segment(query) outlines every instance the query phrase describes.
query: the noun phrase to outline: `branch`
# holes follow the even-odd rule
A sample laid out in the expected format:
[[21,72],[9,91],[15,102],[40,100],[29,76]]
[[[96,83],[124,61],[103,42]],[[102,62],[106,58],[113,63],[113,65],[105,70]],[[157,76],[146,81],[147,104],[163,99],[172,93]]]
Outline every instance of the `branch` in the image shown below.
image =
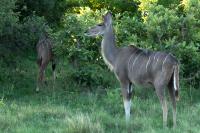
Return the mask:
[[199,77],[200,71],[200,70],[195,73],[197,74],[195,74],[191,77],[189,78],[185,78],[181,80],[185,81],[190,81],[196,78],[197,77]]

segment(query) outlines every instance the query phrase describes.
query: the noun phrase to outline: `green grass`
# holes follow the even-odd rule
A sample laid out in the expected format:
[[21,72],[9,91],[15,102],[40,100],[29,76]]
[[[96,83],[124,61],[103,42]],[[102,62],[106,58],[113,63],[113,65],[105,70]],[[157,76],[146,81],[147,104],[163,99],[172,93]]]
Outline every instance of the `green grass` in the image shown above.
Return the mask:
[[[123,104],[122,98],[117,84],[112,87],[107,89],[97,88],[87,89],[79,86],[70,81],[70,79],[66,78],[67,70],[63,70],[58,76],[54,90],[51,85],[50,70],[47,71],[47,80],[49,84],[38,93],[35,92],[36,65],[30,66],[33,61],[28,61],[22,65],[22,64],[10,73],[11,77],[7,76],[8,81],[1,81],[0,92],[1,90],[0,99],[0,132],[5,133],[52,133],[120,133],[125,133],[129,132],[134,133],[172,133],[170,132],[179,133],[195,133],[199,132],[200,126],[200,116],[199,118],[200,110],[200,94],[199,89],[192,89],[190,94],[188,88],[181,86],[181,98],[177,106],[177,129],[172,129],[172,117],[171,104],[169,101],[168,128],[162,128],[162,111],[158,99],[155,94],[154,90],[148,89],[136,89],[135,96],[132,100],[132,110],[130,123],[127,127],[125,122]],[[29,71],[31,67],[33,71]]]

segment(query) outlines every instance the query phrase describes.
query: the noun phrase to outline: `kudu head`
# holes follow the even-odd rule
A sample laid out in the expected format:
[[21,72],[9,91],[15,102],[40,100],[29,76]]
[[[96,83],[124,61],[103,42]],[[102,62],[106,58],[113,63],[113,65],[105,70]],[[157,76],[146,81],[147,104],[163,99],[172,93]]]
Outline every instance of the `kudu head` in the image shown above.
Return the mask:
[[106,31],[112,24],[112,16],[110,12],[107,12],[103,17],[103,22],[92,27],[88,29],[85,33],[86,36],[94,36],[103,35]]

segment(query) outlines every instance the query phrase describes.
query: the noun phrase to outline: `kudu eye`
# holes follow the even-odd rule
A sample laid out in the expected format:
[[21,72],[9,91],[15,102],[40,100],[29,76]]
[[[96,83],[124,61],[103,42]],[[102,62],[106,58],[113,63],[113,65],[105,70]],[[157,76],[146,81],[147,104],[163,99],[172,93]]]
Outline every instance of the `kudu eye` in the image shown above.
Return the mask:
[[103,26],[103,24],[98,24],[98,26]]

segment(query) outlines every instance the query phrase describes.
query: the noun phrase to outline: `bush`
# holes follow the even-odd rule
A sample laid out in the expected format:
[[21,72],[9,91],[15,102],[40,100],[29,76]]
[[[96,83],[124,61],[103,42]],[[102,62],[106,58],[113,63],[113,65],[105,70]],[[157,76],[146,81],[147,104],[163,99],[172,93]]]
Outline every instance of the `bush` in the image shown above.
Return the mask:
[[109,76],[105,70],[104,68],[107,68],[103,62],[99,51],[98,44],[100,44],[100,40],[99,38],[95,39],[89,38],[85,36],[84,37],[84,32],[92,25],[98,23],[100,20],[100,18],[96,16],[100,16],[103,14],[104,10],[100,11],[93,11],[88,8],[82,8],[78,9],[80,14],[70,14],[72,13],[67,14],[63,20],[63,26],[64,24],[63,30],[59,30],[57,33],[53,34],[56,44],[54,51],[58,57],[63,58],[61,57],[66,57],[72,65],[73,67],[72,71],[67,75],[70,75],[71,79],[79,84],[86,86],[103,86],[105,87],[109,85],[109,77],[107,78],[105,77]]
[[[108,8],[106,4],[99,5],[99,0],[95,1],[94,5],[89,5],[92,9],[85,7],[80,7],[81,2],[84,5],[91,4],[83,1],[76,1],[77,7],[69,10],[64,16],[63,13],[66,5],[59,5],[65,1],[57,2],[54,8],[53,5],[54,0],[52,0],[47,4],[48,8],[45,11],[45,15],[42,15],[42,11],[40,6],[35,13],[33,10],[35,7],[22,12],[31,5],[27,5],[20,12],[21,18],[19,22],[19,13],[14,12],[15,8],[15,0],[1,1],[0,14],[0,56],[2,56],[2,66],[15,66],[10,62],[14,62],[22,58],[15,58],[21,54],[28,56],[28,54],[35,54],[35,45],[43,32],[48,32],[53,39],[55,44],[54,51],[58,58],[66,58],[72,66],[72,70],[68,72],[68,74],[72,80],[79,84],[87,86],[104,86],[106,87],[112,84],[113,74],[109,73],[107,67],[103,61],[99,51],[99,45],[101,42],[101,37],[91,38],[84,36],[84,33],[89,27],[103,21],[101,16],[108,10],[102,7]],[[184,78],[188,78],[188,75],[197,75],[194,79],[198,82],[199,78],[197,72],[200,65],[199,59],[200,61],[200,20],[199,22],[200,2],[197,0],[184,0],[179,4],[175,3],[171,4],[168,2],[153,0],[148,1],[144,0],[140,0],[138,13],[141,12],[141,16],[132,14],[132,7],[124,11],[122,3],[122,8],[114,9],[110,8],[113,12],[114,27],[117,38],[117,45],[120,46],[128,45],[132,44],[142,48],[172,52],[180,60],[181,66],[181,74]],[[58,16],[59,20],[54,23],[50,15],[46,14],[48,10],[53,9],[60,6],[64,9],[58,11]],[[53,27],[53,30],[48,26],[47,22],[52,25],[56,23],[61,27]],[[24,4],[21,0],[17,5]],[[48,1],[42,0],[43,4]],[[73,5],[67,5],[73,8]],[[40,15],[43,17],[40,17],[36,15]],[[30,11],[32,12],[26,15]],[[56,12],[53,16],[57,14]]]
[[34,47],[41,33],[48,29],[46,25],[46,27],[44,27],[45,22],[44,18],[33,15],[26,18],[21,22],[19,22],[19,14],[15,12],[14,11],[16,7],[15,3],[17,2],[14,0],[2,0],[0,4],[1,4],[0,9],[0,47],[0,56],[2,56],[4,61],[9,65],[13,61],[15,57],[21,55],[25,55],[34,49],[35,51]]
[[[185,78],[187,79],[195,75],[198,73],[200,65],[200,56],[199,52],[200,36],[198,36],[200,29],[200,28],[196,26],[200,24],[198,20],[200,16],[195,13],[197,12],[193,12],[191,11],[196,11],[200,9],[200,4],[195,4],[195,6],[191,4],[183,15],[178,14],[178,10],[171,9],[158,5],[156,6],[154,5],[150,8],[148,16],[146,17],[144,21],[145,27],[147,32],[148,42],[152,42],[154,48],[161,50],[172,52],[175,56],[176,55],[181,64],[181,75]],[[199,80],[198,74],[197,77],[194,77],[195,81]],[[191,9],[190,11],[188,10]]]
[[147,37],[148,41],[152,41],[152,42],[155,46],[155,44],[158,45],[153,47],[164,50],[165,48],[163,42],[164,40],[168,40],[174,37],[174,36],[178,37],[179,35],[179,25],[178,25],[180,20],[175,11],[173,10],[171,10],[160,5],[154,6],[156,5],[151,5],[148,15],[145,19],[144,21],[144,25],[146,29],[147,33]]
[[15,0],[1,0],[0,3],[1,7],[0,5],[0,55],[2,58],[0,59],[3,59],[7,57],[13,57],[13,55],[9,55],[11,54],[7,52],[10,50],[15,51],[15,36],[14,36],[17,31],[18,27],[19,29],[18,18],[18,14],[12,11],[15,9]]
[[[142,48],[157,50],[166,51],[173,53],[180,60],[181,66],[181,74],[184,78],[188,78],[188,74],[195,74],[198,70],[199,64],[199,37],[198,35],[200,30],[195,26],[199,24],[199,15],[196,13],[191,13],[195,15],[193,15],[188,11],[183,11],[180,15],[180,10],[167,8],[161,5],[153,4],[148,4],[148,14],[144,18],[140,18],[136,16],[131,16],[130,12],[126,12],[115,14],[113,14],[114,26],[117,38],[117,45],[121,46],[133,44]],[[82,83],[88,85],[101,85],[105,86],[108,81],[100,75],[98,75],[99,71],[107,69],[106,65],[103,63],[102,58],[100,54],[98,46],[95,44],[100,44],[100,38],[98,37],[95,39],[89,38],[84,36],[84,33],[88,27],[92,26],[102,21],[101,16],[106,13],[106,9],[99,10],[93,11],[88,8],[75,8],[77,14],[73,14],[67,13],[63,20],[64,30],[60,30],[54,34],[56,42],[56,46],[55,51],[59,56],[66,56],[73,65],[75,69],[71,74],[72,78]],[[195,6],[190,9],[194,11],[198,10],[198,6]],[[193,60],[189,59],[193,56]],[[191,68],[191,64],[194,66]]]

